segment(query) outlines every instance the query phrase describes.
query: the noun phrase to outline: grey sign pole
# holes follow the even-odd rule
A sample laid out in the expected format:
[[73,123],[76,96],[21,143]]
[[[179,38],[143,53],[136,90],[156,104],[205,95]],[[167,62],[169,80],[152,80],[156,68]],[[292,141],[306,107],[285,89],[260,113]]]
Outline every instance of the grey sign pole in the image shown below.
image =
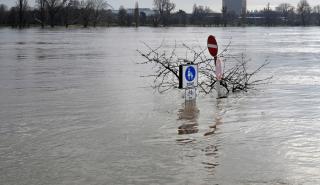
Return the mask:
[[215,58],[215,68],[217,83],[216,87],[217,93],[218,98],[224,97],[223,96],[221,90],[221,84],[220,84],[222,76],[222,64],[220,59],[216,57]]

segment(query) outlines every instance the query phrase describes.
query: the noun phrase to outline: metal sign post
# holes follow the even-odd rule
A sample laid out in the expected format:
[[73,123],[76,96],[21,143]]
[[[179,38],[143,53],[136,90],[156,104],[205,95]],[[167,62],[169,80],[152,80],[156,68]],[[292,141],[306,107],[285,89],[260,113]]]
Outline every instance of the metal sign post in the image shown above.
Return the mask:
[[220,84],[220,82],[222,78],[222,64],[220,59],[218,57],[215,62],[215,69],[217,81],[217,90],[218,98],[222,97],[221,89]]

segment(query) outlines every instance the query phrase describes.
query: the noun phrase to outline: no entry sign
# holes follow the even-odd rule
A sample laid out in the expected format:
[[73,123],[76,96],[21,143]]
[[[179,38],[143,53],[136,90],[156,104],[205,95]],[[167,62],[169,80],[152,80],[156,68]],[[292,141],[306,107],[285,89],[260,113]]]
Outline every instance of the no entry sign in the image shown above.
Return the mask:
[[207,45],[209,52],[213,57],[216,57],[218,53],[218,45],[216,40],[214,36],[210,35],[208,38]]

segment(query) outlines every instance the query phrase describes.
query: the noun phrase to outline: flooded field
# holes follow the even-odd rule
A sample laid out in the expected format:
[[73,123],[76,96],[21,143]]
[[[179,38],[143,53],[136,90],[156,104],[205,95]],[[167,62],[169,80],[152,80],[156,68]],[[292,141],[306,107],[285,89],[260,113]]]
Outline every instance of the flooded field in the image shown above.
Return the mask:
[[[143,28],[55,29],[51,30],[31,29],[24,30],[0,29],[0,185],[40,185],[72,184],[76,185],[133,184],[137,185],[166,184],[176,185],[185,184],[204,185],[259,184],[320,184],[320,27],[292,28],[268,28],[262,27],[248,28],[148,28]],[[215,35],[221,48],[232,42],[230,53],[244,52],[252,60],[248,63],[252,69],[260,65],[266,60],[272,62],[256,76],[260,78],[273,76],[271,82],[252,91],[232,95],[226,99],[217,100],[215,95],[200,95],[197,100],[197,105],[191,110],[184,110],[183,91],[175,90],[160,95],[148,86],[152,85],[152,79],[140,77],[153,72],[151,66],[135,64],[143,60],[135,50],[144,50],[144,42],[155,48],[164,42],[164,48],[169,50],[177,45],[178,53],[185,57],[183,43],[193,47],[206,47],[206,40],[209,34]]]

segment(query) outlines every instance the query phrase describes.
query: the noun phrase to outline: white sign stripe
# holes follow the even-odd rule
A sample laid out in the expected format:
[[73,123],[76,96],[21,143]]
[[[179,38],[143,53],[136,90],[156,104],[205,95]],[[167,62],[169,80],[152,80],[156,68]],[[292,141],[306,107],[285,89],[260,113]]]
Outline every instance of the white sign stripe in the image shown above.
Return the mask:
[[206,45],[209,47],[207,48],[213,48],[217,49],[219,47],[217,45],[211,44]]

